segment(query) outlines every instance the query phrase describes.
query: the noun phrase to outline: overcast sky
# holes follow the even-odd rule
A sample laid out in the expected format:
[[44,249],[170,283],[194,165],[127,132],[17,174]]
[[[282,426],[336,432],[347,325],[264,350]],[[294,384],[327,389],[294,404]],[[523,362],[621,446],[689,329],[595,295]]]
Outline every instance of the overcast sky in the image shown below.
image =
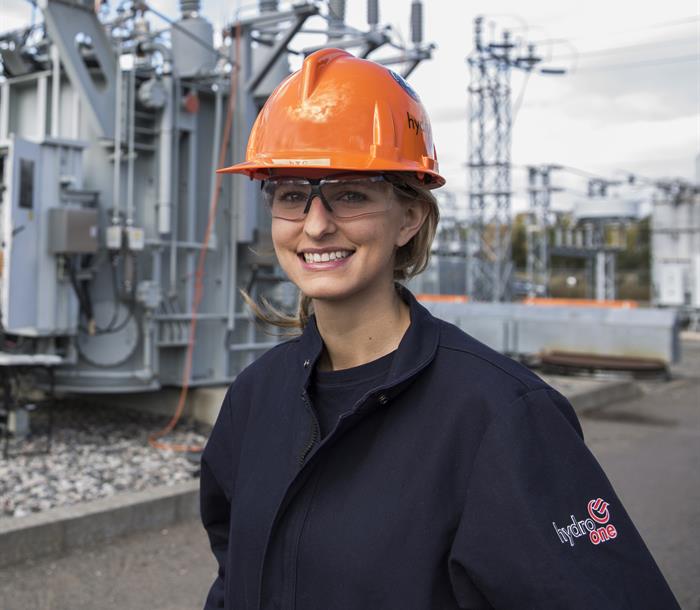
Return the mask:
[[[457,194],[466,189],[467,125],[466,121],[468,70],[465,59],[473,47],[473,19],[478,14],[526,41],[538,42],[537,52],[548,60],[540,65],[567,68],[566,76],[530,75],[526,83],[522,73],[512,74],[513,101],[523,96],[513,127],[512,160],[516,166],[541,163],[559,164],[606,176],[620,177],[622,169],[652,178],[677,177],[696,180],[697,155],[700,151],[700,12],[698,0],[674,0],[670,2],[634,2],[630,0],[574,0],[544,1],[424,0],[425,40],[437,44],[433,59],[420,65],[409,79],[430,113],[442,171]],[[408,40],[410,0],[380,0],[380,21],[391,24]],[[203,0],[203,13],[218,26],[231,21],[237,7],[251,5],[250,1]],[[32,7],[24,0],[2,0],[2,30],[29,23]],[[347,22],[359,28],[365,28],[366,1],[347,0]],[[175,19],[180,14],[177,0],[153,0],[153,5]],[[556,178],[562,185],[582,189],[571,173],[563,172]],[[514,188],[520,192],[524,186],[522,169],[513,169]],[[525,203],[522,194],[515,196],[517,208]],[[557,196],[564,205],[567,198],[564,194]]]

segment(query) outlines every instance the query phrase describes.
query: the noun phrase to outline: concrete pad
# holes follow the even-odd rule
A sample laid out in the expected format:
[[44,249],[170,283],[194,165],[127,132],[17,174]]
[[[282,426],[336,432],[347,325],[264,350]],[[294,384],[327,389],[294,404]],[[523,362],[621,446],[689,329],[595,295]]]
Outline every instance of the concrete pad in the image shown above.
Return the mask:
[[555,375],[540,375],[540,377],[568,398],[578,415],[615,403],[638,398],[643,395],[643,391],[635,381],[627,380],[594,379]]

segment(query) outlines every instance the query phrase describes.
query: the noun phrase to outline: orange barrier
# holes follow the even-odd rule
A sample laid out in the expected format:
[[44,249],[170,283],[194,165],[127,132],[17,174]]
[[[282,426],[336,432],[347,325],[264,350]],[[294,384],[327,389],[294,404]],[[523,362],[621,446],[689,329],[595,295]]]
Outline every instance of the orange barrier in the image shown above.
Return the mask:
[[527,297],[520,302],[530,305],[551,306],[595,307],[602,308],[638,308],[638,302],[631,300],[601,300],[577,298],[555,298],[533,297]]
[[419,301],[432,302],[451,302],[464,303],[469,301],[468,297],[464,295],[457,295],[435,294],[419,294],[415,296]]

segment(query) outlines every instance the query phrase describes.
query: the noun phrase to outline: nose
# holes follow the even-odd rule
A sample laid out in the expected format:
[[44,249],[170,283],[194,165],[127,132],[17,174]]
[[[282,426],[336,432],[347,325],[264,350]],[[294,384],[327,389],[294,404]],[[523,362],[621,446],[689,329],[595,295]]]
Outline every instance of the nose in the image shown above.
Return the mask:
[[336,228],[335,222],[332,214],[325,206],[318,196],[314,196],[312,200],[308,211],[304,220],[304,231],[310,238],[319,239],[325,235],[334,232]]

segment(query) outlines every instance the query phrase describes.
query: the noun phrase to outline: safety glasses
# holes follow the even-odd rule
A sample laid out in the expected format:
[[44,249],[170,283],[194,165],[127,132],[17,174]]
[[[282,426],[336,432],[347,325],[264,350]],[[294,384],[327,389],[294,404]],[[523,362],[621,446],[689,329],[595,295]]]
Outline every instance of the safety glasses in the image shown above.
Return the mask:
[[273,176],[263,181],[261,185],[263,196],[273,218],[295,221],[302,220],[308,212],[314,197],[318,197],[326,209],[336,218],[349,219],[384,212],[391,208],[392,200],[386,185],[390,185],[407,194],[414,196],[416,191],[390,174],[346,174],[334,175],[319,179],[284,176]]

